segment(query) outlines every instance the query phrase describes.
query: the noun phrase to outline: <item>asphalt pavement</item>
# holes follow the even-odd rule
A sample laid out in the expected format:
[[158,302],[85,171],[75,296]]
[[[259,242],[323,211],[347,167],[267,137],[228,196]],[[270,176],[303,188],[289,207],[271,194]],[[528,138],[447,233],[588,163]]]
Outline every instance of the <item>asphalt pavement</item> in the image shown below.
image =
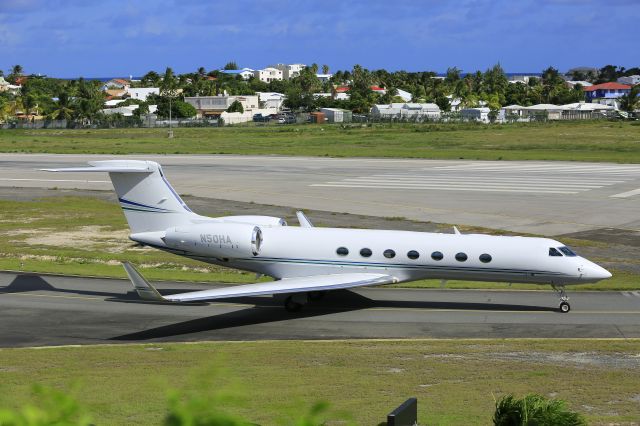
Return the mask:
[[[567,315],[557,312],[557,296],[551,291],[484,291],[399,289],[378,287],[328,293],[323,300],[309,304],[299,313],[288,313],[279,301],[271,297],[250,297],[230,299],[214,303],[182,304],[149,303],[141,301],[127,280],[53,276],[0,272],[0,347],[22,347],[54,345],[173,341],[307,339],[401,338],[640,338],[640,292],[570,292],[572,309]],[[211,288],[211,284],[161,282],[156,286],[164,294]]]
[[179,193],[201,197],[384,217],[404,217],[412,220],[471,225],[551,236],[607,228],[636,232],[640,227],[640,165],[578,162],[430,160],[353,158],[347,159],[269,156],[205,155],[141,155],[123,156],[101,155],[3,154],[0,160],[0,186],[10,187],[65,188],[113,190],[107,176],[96,173],[46,173],[37,169],[80,166],[91,160],[121,158],[148,159],[160,162],[168,178]]

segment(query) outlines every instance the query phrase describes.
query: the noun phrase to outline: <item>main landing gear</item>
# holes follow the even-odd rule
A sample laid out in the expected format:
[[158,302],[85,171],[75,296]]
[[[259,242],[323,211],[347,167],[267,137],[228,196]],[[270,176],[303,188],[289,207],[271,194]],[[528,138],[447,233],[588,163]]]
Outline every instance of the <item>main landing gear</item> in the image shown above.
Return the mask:
[[566,294],[565,291],[564,286],[561,286],[557,287],[556,285],[552,285],[552,287],[556,292],[559,296],[560,302],[559,307],[559,311],[563,313],[568,313],[570,310],[570,305],[568,302],[569,298]]
[[325,295],[327,291],[314,291],[306,293],[299,293],[293,294],[287,297],[284,301],[284,306],[287,311],[293,313],[298,312],[309,302],[316,302],[321,300]]

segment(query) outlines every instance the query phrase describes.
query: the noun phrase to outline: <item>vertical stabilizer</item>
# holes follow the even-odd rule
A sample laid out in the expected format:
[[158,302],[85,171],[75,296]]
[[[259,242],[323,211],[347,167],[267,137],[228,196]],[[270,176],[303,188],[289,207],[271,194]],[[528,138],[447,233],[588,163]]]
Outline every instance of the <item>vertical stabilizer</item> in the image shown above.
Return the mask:
[[132,233],[163,231],[170,227],[185,225],[198,216],[192,212],[167,181],[159,164],[152,161],[124,160],[109,160],[88,162],[92,167],[61,169],[49,169],[49,171],[68,172],[107,172],[109,175]]

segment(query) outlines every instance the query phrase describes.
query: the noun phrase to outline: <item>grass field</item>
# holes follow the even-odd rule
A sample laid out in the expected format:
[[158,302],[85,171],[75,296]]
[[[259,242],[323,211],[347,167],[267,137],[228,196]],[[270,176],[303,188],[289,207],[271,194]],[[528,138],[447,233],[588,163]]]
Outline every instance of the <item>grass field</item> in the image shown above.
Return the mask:
[[640,419],[640,362],[640,340],[457,340],[367,341],[344,342],[301,341],[233,342],[186,344],[168,344],[0,350],[0,407],[17,407],[33,401],[31,386],[36,383],[66,391],[73,389],[77,399],[88,411],[96,424],[159,424],[166,412],[168,390],[177,390],[186,395],[194,393],[225,394],[232,398],[220,408],[263,425],[290,424],[318,401],[327,401],[331,406],[325,417],[333,424],[345,424],[336,420],[349,420],[358,425],[378,425],[392,409],[409,397],[418,397],[420,425],[486,425],[490,423],[495,399],[511,392],[519,396],[533,392],[567,401],[571,409],[583,413],[591,424],[632,424]]
[[[255,282],[255,275],[187,259],[150,248],[139,247],[128,239],[129,230],[119,205],[102,199],[81,197],[49,197],[30,201],[0,200],[0,270],[127,278],[120,262],[128,261],[138,265],[149,280],[168,280],[237,283]],[[634,269],[627,267],[637,260],[618,252],[614,255],[617,262],[612,269],[615,277],[600,283],[572,287],[572,290],[628,290],[640,288],[640,280]],[[451,281],[446,286],[452,288],[508,288],[505,283],[490,283]],[[567,240],[575,249],[586,251],[601,247],[603,243],[577,239]],[[436,279],[399,284],[398,286],[418,288],[437,288],[441,284]],[[541,289],[535,285],[516,285],[517,289]],[[474,232],[493,232],[488,230],[474,228]],[[593,258],[599,262],[612,260],[607,258]],[[463,232],[471,231],[461,227]]]
[[496,125],[442,123],[438,124],[376,124],[371,127],[331,125],[257,126],[214,128],[175,128],[175,139],[167,139],[165,129],[47,130],[0,130],[0,152],[45,153],[92,153],[115,154],[144,153],[179,154],[267,154],[345,157],[391,157],[453,159],[603,161],[625,163],[640,163],[640,122],[612,122],[604,121],[531,123]]

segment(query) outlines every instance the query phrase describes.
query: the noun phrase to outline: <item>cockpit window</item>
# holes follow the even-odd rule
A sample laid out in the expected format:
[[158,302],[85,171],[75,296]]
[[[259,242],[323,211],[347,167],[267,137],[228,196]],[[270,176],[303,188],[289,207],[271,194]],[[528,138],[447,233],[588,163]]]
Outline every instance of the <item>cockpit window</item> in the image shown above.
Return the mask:
[[577,254],[567,247],[565,246],[557,248],[563,253],[563,254],[569,257],[576,257],[577,255]]
[[563,255],[556,248],[550,247],[549,250],[549,256],[555,256],[562,257]]

